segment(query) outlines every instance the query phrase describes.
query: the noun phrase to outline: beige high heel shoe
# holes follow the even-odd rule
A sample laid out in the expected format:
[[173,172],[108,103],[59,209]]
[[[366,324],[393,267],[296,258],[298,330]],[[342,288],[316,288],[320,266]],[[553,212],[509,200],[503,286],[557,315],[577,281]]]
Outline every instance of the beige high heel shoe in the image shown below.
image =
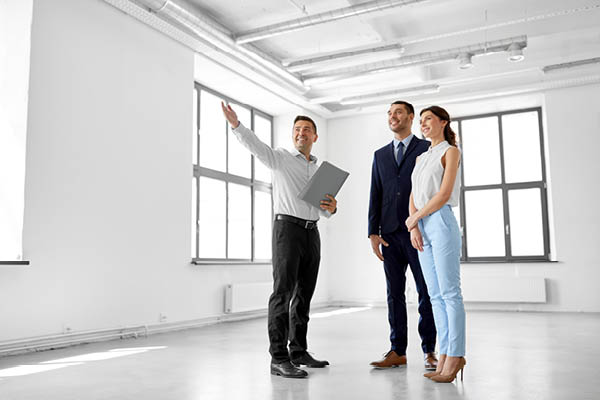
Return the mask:
[[460,357],[458,364],[455,368],[450,374],[446,375],[441,374],[432,376],[431,379],[436,382],[443,383],[450,383],[457,379],[458,372],[462,373],[461,374],[461,381],[463,381],[463,374],[464,368],[466,364],[466,361],[464,357]]
[[441,374],[441,371],[432,371],[434,372],[429,372],[424,374],[423,376],[428,378],[432,378],[433,377]]

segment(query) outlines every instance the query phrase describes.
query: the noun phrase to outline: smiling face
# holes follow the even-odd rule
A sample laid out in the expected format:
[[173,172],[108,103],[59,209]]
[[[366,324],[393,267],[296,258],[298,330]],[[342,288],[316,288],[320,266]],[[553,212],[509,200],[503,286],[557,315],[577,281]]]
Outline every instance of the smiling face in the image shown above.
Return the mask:
[[432,112],[430,111],[424,111],[421,115],[420,123],[421,131],[426,138],[431,139],[444,138],[444,129],[448,122],[441,119]]
[[310,154],[311,149],[313,144],[317,140],[318,136],[313,125],[310,121],[299,120],[294,124],[292,137],[294,146],[297,150],[306,155]]
[[410,129],[412,125],[414,114],[410,113],[405,105],[401,104],[392,104],[388,112],[388,122],[390,129],[396,134],[408,131],[410,134]]

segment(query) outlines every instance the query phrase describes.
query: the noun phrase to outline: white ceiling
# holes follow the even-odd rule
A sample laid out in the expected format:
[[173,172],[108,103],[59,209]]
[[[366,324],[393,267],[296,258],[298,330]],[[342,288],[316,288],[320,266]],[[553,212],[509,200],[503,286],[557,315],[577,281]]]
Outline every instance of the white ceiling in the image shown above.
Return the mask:
[[[271,25],[371,2],[367,0],[267,0],[245,1],[201,0],[169,0],[162,11],[154,8],[158,17],[177,25],[177,21],[166,12],[173,6],[183,8],[210,24],[215,25],[232,47],[225,51],[204,50],[198,46],[198,79],[236,98],[260,94],[266,111],[281,113],[294,106],[308,108],[324,117],[341,116],[381,104],[388,104],[395,99],[406,99],[417,104],[446,101],[471,96],[497,95],[502,92],[529,91],[600,81],[600,0],[408,0],[410,4],[327,22],[243,44],[235,41],[244,33]],[[472,69],[459,69],[457,59],[423,61],[413,66],[397,65],[408,60],[422,59],[460,48],[464,51],[467,45],[474,53]],[[509,62],[506,50],[487,54],[494,43],[508,43],[516,37],[526,40],[525,59],[519,62]],[[334,55],[341,52],[359,53],[350,57],[293,67],[293,62]],[[584,65],[544,72],[546,66],[581,61]],[[268,65],[266,74],[260,67],[246,69],[238,63],[245,59]],[[388,51],[360,53],[363,49],[386,46]],[[164,0],[134,0],[138,3],[164,4]],[[229,62],[226,54],[241,52],[234,62]],[[212,61],[229,71],[208,66]],[[247,77],[256,83],[247,83],[240,76]],[[199,30],[190,30],[186,31],[196,36]],[[354,102],[347,97],[359,97]],[[381,5],[391,2],[380,0]]]

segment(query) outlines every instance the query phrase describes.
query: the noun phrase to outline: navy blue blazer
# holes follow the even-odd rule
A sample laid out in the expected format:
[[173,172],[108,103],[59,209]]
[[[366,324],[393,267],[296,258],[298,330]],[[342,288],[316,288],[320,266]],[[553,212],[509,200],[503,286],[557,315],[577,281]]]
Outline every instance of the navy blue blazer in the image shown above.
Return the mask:
[[405,222],[409,215],[409,201],[412,188],[411,177],[417,157],[428,150],[430,146],[430,142],[414,136],[405,152],[399,167],[396,162],[394,155],[393,141],[389,144],[377,150],[374,154],[372,173],[369,209],[368,234],[376,234],[381,235],[399,230],[407,232]]

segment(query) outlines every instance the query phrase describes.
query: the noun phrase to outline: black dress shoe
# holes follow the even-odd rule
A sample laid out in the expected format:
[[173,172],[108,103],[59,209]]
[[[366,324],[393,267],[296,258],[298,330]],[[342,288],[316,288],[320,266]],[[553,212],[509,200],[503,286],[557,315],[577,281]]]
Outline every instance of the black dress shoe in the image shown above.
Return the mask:
[[271,374],[281,376],[287,378],[303,378],[309,375],[307,372],[294,366],[290,361],[286,361],[281,363],[271,363],[270,370],[271,370]]
[[330,364],[325,360],[317,360],[312,357],[309,353],[305,352],[302,355],[293,357],[291,360],[292,364],[296,366],[300,366],[304,365],[310,368],[322,368]]

